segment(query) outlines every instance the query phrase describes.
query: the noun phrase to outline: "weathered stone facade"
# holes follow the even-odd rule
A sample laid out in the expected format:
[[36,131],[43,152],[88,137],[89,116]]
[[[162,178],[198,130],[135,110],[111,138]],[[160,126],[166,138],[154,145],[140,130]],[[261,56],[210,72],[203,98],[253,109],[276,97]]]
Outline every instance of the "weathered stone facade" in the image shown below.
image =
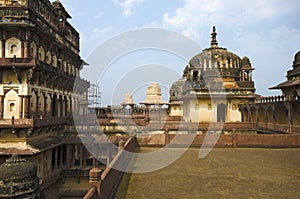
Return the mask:
[[[71,17],[60,2],[56,0],[51,3],[49,0],[0,0],[0,7],[0,165],[13,154],[18,154],[35,165],[37,174],[40,179],[40,187],[46,198],[58,198],[65,192],[61,190],[69,184],[83,182],[88,180],[88,169],[97,163],[90,157],[90,153],[84,148],[77,135],[72,123],[72,116],[87,112],[87,90],[89,86],[89,82],[79,78],[79,72],[86,63],[79,56],[79,34],[68,21]],[[78,86],[76,90],[72,89],[75,81]],[[87,188],[82,183],[83,191]],[[69,187],[69,195],[73,192]],[[57,188],[57,183],[63,184]],[[76,166],[78,170],[71,170]],[[69,181],[71,175],[73,180]]]

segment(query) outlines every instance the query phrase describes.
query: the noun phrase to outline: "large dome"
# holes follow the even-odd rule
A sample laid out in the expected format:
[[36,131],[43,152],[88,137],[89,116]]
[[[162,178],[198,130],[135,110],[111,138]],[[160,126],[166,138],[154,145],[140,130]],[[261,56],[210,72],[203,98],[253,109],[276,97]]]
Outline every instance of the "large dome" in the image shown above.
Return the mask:
[[216,30],[214,26],[211,35],[211,46],[205,49],[200,53],[196,55],[192,58],[184,69],[182,78],[172,84],[170,91],[170,102],[180,100],[190,92],[198,91],[198,94],[208,93],[208,89],[210,89],[210,93],[214,88],[218,92],[223,88],[229,92],[233,92],[240,95],[242,93],[254,93],[255,90],[252,78],[252,73],[253,69],[249,58],[245,56],[241,59],[238,55],[223,48],[218,46]]
[[227,77],[238,78],[239,76],[239,72],[242,67],[242,60],[239,56],[234,53],[229,51],[225,48],[219,47],[217,41],[216,37],[217,35],[215,27],[213,27],[213,32],[211,33],[212,37],[211,44],[210,48],[204,49],[203,51],[192,58],[189,63],[185,69],[185,74],[186,72],[187,79],[192,79],[192,73],[195,71],[199,71],[200,74],[204,71],[208,71],[218,69],[222,77]]
[[32,163],[16,155],[14,155],[9,159],[4,163],[5,164],[0,165],[0,198],[7,198],[24,195],[24,194],[28,194],[33,192],[39,188],[39,179],[37,176],[37,170],[36,166]]
[[199,54],[193,57],[189,63],[191,67],[203,69],[216,68],[240,68],[241,66],[241,58],[237,55],[229,51],[228,52],[226,48],[216,47],[212,47],[205,49]]

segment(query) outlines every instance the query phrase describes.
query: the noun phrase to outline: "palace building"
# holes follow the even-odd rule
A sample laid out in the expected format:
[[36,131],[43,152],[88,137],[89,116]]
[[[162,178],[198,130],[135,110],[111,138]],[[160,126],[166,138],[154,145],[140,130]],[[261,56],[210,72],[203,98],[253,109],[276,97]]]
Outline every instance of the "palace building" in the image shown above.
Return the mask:
[[[4,163],[0,168],[0,172],[6,172],[0,174],[0,198],[17,198],[33,195],[29,198],[58,198],[65,195],[71,195],[75,192],[82,196],[87,187],[82,186],[84,191],[81,193],[66,185],[74,183],[78,184],[82,180],[88,181],[88,169],[95,163],[78,138],[76,132],[73,127],[72,116],[83,113],[87,111],[87,90],[89,86],[89,82],[80,78],[79,73],[85,63],[79,56],[79,34],[68,21],[71,17],[60,2],[56,0],[51,3],[49,0],[0,0],[0,127],[0,164]],[[7,161],[12,154],[19,154],[20,158]],[[9,183],[10,179],[15,186],[8,188],[2,184]],[[26,175],[18,180],[8,174],[17,175]],[[75,78],[79,89],[73,90]],[[32,193],[23,189],[28,181],[28,188]],[[25,173],[14,173],[18,170]],[[37,166],[32,168],[31,164]],[[73,180],[69,180],[70,175]]]
[[[134,151],[138,141],[140,145],[161,146],[171,142],[172,135],[179,132],[183,134],[194,133],[200,137],[207,133],[208,125],[211,122],[217,125],[225,123],[221,134],[233,140],[231,146],[237,146],[236,134],[246,134],[247,138],[238,141],[251,140],[250,136],[256,135],[262,132],[293,134],[299,133],[300,129],[300,86],[300,51],[295,56],[292,70],[288,71],[287,80],[271,89],[282,89],[283,95],[263,98],[256,94],[252,76],[253,68],[248,57],[240,57],[224,48],[218,46],[216,28],[212,32],[211,46],[192,58],[184,69],[182,78],[171,85],[169,102],[162,102],[161,89],[157,83],[151,83],[147,90],[146,99],[138,105],[134,103],[131,94],[127,94],[121,106],[95,107],[88,109],[88,91],[90,83],[80,77],[80,71],[87,63],[79,56],[79,34],[69,22],[71,17],[59,0],[0,0],[0,199],[19,198],[49,199],[58,198],[82,198],[85,194],[95,196],[85,198],[98,198],[102,195],[114,195],[123,174],[101,163],[100,159],[110,164],[119,164],[126,167],[131,157],[122,151]],[[82,118],[81,129],[88,134],[81,135],[75,127],[75,118]],[[148,135],[159,134],[163,139],[148,139]],[[84,141],[92,143],[92,151],[84,146]],[[102,142],[103,137],[107,137],[112,142]],[[138,139],[137,134],[147,135],[146,137]],[[286,141],[278,140],[283,144],[277,146],[286,146]],[[228,147],[228,139],[221,140]],[[296,142],[291,146],[300,146]],[[119,142],[119,147],[114,145]],[[95,152],[96,156],[90,152]]]

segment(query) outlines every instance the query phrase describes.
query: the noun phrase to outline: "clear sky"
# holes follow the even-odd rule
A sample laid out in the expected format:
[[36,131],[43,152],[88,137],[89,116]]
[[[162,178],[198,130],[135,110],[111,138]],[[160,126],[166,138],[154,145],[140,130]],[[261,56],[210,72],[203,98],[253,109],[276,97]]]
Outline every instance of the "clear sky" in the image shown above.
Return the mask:
[[[185,35],[197,42],[203,48],[209,47],[210,43],[210,34],[213,24],[217,29],[219,46],[224,47],[240,56],[241,58],[245,55],[249,57],[253,67],[257,69],[254,72],[254,78],[258,95],[276,95],[281,92],[269,91],[268,88],[286,80],[285,76],[287,71],[291,69],[294,56],[296,52],[300,50],[300,4],[298,0],[254,0],[250,1],[232,0],[112,0],[88,0],[84,1],[76,0],[60,0],[72,17],[70,23],[79,31],[81,38],[81,55],[83,59],[88,61],[90,53],[99,45],[113,36],[126,31],[147,27],[154,27],[168,29],[176,31]],[[110,81],[114,81],[113,76],[113,71],[111,76],[100,83],[103,104],[109,104],[109,100],[105,98],[109,89]],[[181,76],[186,63],[173,58],[172,63],[167,60],[170,56],[166,55],[163,64],[173,65]],[[136,58],[136,56],[130,56],[123,59],[128,66],[133,63],[127,60]],[[164,94],[164,99],[168,101],[167,86],[163,88]],[[151,63],[151,55],[147,57]],[[98,66],[89,65],[90,68]],[[159,57],[154,53],[153,57]],[[122,66],[126,73],[126,67]]]

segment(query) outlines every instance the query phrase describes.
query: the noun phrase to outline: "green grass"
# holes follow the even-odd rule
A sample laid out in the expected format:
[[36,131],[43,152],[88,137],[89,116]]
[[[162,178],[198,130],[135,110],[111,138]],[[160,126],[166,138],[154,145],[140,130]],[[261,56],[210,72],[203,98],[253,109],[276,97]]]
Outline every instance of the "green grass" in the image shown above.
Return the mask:
[[[300,149],[214,149],[205,159],[198,159],[198,149],[190,149],[179,159],[176,162],[165,168],[151,173],[132,174],[125,174],[116,198],[137,199],[147,198],[152,199],[158,198],[162,199],[185,198],[280,198],[300,198]],[[155,148],[141,148],[140,152],[146,153],[155,150]],[[136,162],[135,167],[141,166]]]

